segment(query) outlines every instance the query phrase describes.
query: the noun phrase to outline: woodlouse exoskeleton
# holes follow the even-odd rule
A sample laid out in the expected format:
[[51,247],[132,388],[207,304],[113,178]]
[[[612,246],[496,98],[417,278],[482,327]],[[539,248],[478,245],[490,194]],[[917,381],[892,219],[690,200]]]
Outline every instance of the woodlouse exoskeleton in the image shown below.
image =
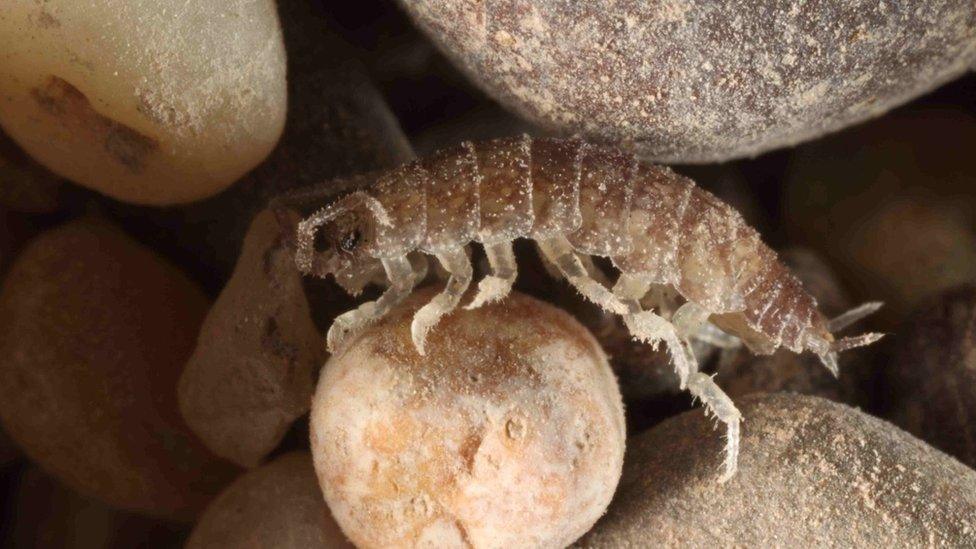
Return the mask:
[[[526,136],[463,144],[368,178],[369,184],[342,196],[298,224],[296,261],[301,271],[324,277],[330,273],[349,290],[357,291],[382,267],[390,284],[381,297],[337,317],[326,338],[331,351],[350,333],[383,315],[409,294],[422,275],[407,255],[417,251],[434,255],[450,275],[445,289],[414,315],[411,331],[417,350],[423,355],[426,334],[442,316],[455,309],[472,278],[472,267],[464,248],[471,242],[483,243],[492,273],[482,281],[469,309],[507,296],[517,272],[511,241],[517,238],[533,238],[545,258],[588,299],[623,317],[634,337],[654,345],[665,342],[683,387],[728,426],[724,481],[736,471],[741,416],[732,402],[707,374],[700,372],[689,342],[693,338],[727,348],[743,343],[754,352],[767,354],[782,346],[796,352],[811,350],[836,375],[838,352],[874,342],[879,333],[835,340],[832,334],[876,310],[881,304],[867,303],[828,322],[816,308],[816,302],[735,210],[667,168],[639,162],[631,155],[575,140],[537,139]],[[599,282],[589,256],[607,256],[621,273],[612,289]],[[675,292],[685,301],[672,312],[668,303]]]

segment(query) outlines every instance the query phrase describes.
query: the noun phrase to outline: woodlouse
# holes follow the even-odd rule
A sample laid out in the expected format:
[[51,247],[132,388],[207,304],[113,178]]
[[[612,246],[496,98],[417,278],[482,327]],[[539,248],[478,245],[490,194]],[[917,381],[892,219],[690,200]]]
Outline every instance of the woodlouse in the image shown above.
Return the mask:
[[[423,354],[426,335],[442,316],[455,309],[472,278],[472,267],[464,248],[471,242],[483,243],[492,273],[483,279],[468,309],[506,297],[518,273],[511,243],[517,238],[534,239],[543,256],[587,298],[622,317],[634,337],[654,345],[665,342],[682,384],[728,427],[724,481],[736,472],[741,414],[710,376],[700,372],[689,342],[694,338],[725,348],[745,344],[751,351],[767,355],[782,346],[794,352],[813,351],[836,376],[838,352],[874,342],[881,336],[873,333],[837,340],[831,334],[877,310],[880,304],[870,302],[829,321],[817,310],[815,301],[734,209],[667,168],[640,162],[631,155],[576,140],[544,139],[521,136],[460,145],[367,178],[368,182],[301,221],[298,228],[296,261],[301,271],[323,277],[332,274],[348,291],[357,292],[383,268],[390,285],[380,297],[336,318],[326,338],[330,350],[337,350],[345,336],[382,316],[408,295],[425,271],[407,257],[417,251],[435,256],[450,276],[444,290],[416,313],[410,330],[418,352]],[[611,289],[603,284],[590,256],[608,257],[621,273]],[[685,301],[672,309],[675,293]]]

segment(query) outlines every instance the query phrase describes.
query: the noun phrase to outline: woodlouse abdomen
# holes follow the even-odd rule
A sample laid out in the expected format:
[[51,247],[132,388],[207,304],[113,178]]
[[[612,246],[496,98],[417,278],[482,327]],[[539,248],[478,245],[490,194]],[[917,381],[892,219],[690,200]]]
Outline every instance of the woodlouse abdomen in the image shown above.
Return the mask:
[[[518,272],[511,242],[519,237],[535,240],[542,255],[587,298],[622,317],[635,338],[654,344],[665,342],[682,383],[729,427],[725,479],[735,471],[740,415],[731,401],[708,376],[700,372],[688,341],[696,339],[731,349],[743,344],[757,353],[770,353],[782,346],[796,352],[811,350],[836,374],[836,352],[876,341],[877,333],[836,341],[832,334],[877,309],[879,304],[869,303],[828,322],[817,309],[815,301],[735,210],[670,169],[637,161],[633,156],[577,140],[537,139],[523,136],[475,143],[468,142],[386,172],[369,176],[367,183],[341,197],[299,223],[296,261],[303,272],[334,276],[352,290],[360,288],[366,276],[382,266],[391,284],[379,299],[337,317],[328,334],[329,349],[337,350],[345,336],[384,314],[410,294],[421,273],[406,257],[414,251],[434,255],[450,276],[445,289],[416,313],[411,328],[414,345],[423,355],[426,335],[443,315],[455,309],[473,277],[465,246],[475,241],[484,245],[491,269],[468,309],[506,297]],[[593,266],[592,256],[608,257],[621,273],[611,289],[599,281],[606,277]],[[685,301],[673,312],[659,297],[675,291]]]

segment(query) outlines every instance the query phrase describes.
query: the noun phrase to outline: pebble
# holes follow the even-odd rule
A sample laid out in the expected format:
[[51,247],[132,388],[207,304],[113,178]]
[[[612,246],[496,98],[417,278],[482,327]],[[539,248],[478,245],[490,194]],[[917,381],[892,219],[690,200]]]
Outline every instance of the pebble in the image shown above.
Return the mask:
[[687,412],[629,440],[624,473],[617,493],[605,517],[575,546],[588,548],[773,546],[778,547],[969,547],[976,544],[976,472],[887,422],[846,406],[815,397],[777,393],[746,398],[737,403],[744,415],[742,447],[738,473],[726,484],[717,483],[722,441],[714,435],[713,425],[697,411]]
[[758,3],[676,0],[644,2],[546,0],[499,2],[436,0],[400,0],[400,4],[427,35],[486,92],[512,110],[545,128],[630,145],[642,156],[666,162],[710,162],[749,156],[808,140],[876,116],[968,71],[976,61],[976,8],[970,0],[954,0],[908,4],[873,0],[780,0]]
[[623,455],[624,417],[617,383],[597,342],[577,321],[559,309],[515,292],[500,303],[447,315],[428,335],[425,357],[418,354],[411,341],[409,325],[414,312],[433,297],[434,291],[419,291],[329,360],[319,381],[311,413],[311,447],[320,486],[336,519],[352,542],[361,547],[415,546],[464,547],[563,547],[585,533],[603,512],[615,489]]
[[82,218],[49,230],[34,238],[17,257],[0,288],[0,419],[6,432],[32,461],[77,492],[119,508],[171,519],[191,519],[233,474],[232,468],[206,451],[187,429],[177,410],[176,382],[192,348],[208,304],[202,292],[180,272],[109,223],[95,218]]
[[325,344],[312,321],[300,274],[295,264],[293,249],[286,245],[289,238],[272,210],[265,210],[256,217],[244,241],[244,247],[234,273],[208,313],[201,328],[196,347],[181,376],[178,387],[180,409],[188,425],[214,453],[244,467],[255,467],[276,447],[293,422],[308,411],[314,387],[314,376],[325,359]]
[[353,549],[332,517],[318,487],[311,457],[307,451],[287,453],[271,462],[240,477],[224,490],[208,507],[195,527],[185,549],[263,549],[273,547],[277,549]]

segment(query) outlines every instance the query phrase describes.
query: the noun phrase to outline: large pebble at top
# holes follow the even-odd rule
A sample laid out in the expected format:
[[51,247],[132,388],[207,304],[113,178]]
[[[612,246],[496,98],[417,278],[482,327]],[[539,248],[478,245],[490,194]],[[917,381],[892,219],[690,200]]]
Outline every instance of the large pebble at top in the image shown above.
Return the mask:
[[746,0],[742,1],[686,0],[647,1],[643,0],[400,0],[417,23],[474,79],[504,104],[545,127],[595,138],[630,142],[642,155],[665,161],[700,162],[746,156],[809,139],[884,112],[966,71],[976,59],[976,5],[970,0],[911,2],[891,0]]
[[976,545],[976,472],[888,423],[841,404],[814,397],[779,393],[758,397],[748,397],[737,402],[745,418],[738,473],[725,485],[714,481],[721,457],[720,444],[710,421],[697,412],[688,412],[629,440],[624,473],[609,512],[580,543],[580,547],[926,547],[971,547]]
[[234,0],[215,2],[204,0],[108,0],[99,2],[6,0],[0,4],[0,126],[37,160],[62,176],[121,200],[149,204],[169,204],[197,200],[222,190],[263,159],[273,147],[282,131],[286,109],[285,54],[274,1]]
[[435,294],[422,290],[331,358],[320,380],[312,406],[311,439],[315,468],[327,502],[346,535],[359,547],[563,547],[584,533],[605,510],[619,478],[624,446],[624,419],[620,395],[605,356],[592,336],[565,312],[515,292],[500,303],[445,316],[429,335],[425,356],[419,356],[410,339],[410,322],[415,312]]
[[198,288],[174,268],[106,222],[82,218],[42,234],[28,244],[11,267],[0,291],[0,417],[3,427],[31,460],[75,490],[117,507],[167,518],[191,519],[233,474],[230,467],[209,454],[182,423],[176,404],[176,381],[190,352],[208,303]]

